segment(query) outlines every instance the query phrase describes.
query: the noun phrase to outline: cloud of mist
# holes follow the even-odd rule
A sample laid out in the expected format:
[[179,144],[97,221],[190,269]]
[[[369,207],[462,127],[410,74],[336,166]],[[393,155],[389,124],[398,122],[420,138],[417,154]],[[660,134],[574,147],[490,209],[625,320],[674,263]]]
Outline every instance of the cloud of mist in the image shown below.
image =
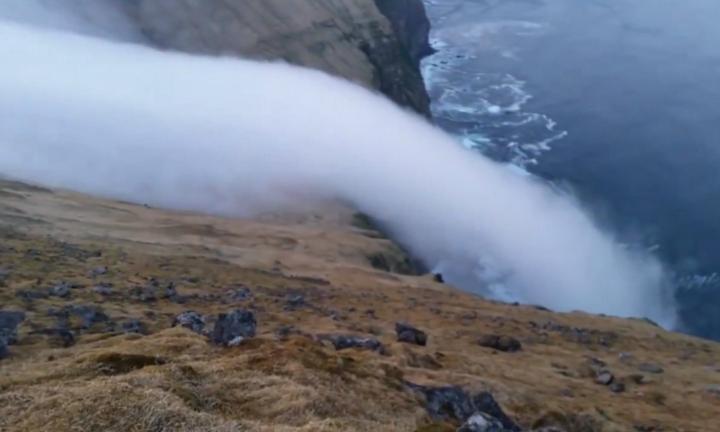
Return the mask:
[[463,288],[480,292],[507,293],[518,300],[564,310],[578,309],[624,316],[646,316],[670,326],[675,311],[665,300],[663,269],[652,257],[623,248],[599,230],[577,204],[531,178],[520,176],[472,151],[464,149],[450,137],[421,118],[364,89],[316,71],[286,65],[166,53],[138,45],[126,44],[0,22],[0,169],[0,173],[34,182],[164,207],[228,215],[249,215],[310,200],[340,199],[373,216],[420,259]]

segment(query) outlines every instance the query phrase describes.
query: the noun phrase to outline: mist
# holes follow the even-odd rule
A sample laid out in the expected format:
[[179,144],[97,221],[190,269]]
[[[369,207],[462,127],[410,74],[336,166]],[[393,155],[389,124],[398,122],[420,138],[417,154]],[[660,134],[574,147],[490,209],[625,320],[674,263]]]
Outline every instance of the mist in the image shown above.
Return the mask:
[[599,228],[572,198],[558,193],[530,176],[523,176],[459,145],[454,139],[415,114],[399,108],[378,94],[322,73],[285,64],[193,56],[158,51],[148,47],[0,21],[0,95],[0,174],[31,182],[162,207],[244,217],[271,210],[285,210],[327,199],[339,199],[372,216],[415,256],[459,287],[498,298],[540,304],[562,311],[577,309],[623,316],[643,316],[672,327],[675,314],[668,297],[662,265],[649,254],[623,246]]

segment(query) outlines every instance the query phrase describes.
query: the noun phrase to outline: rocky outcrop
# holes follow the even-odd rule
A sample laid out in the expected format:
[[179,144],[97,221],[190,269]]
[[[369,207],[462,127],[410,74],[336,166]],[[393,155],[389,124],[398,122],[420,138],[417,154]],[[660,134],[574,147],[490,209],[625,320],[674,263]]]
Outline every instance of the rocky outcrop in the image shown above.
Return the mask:
[[151,42],[162,48],[213,55],[235,55],[259,59],[281,59],[290,63],[319,69],[380,91],[399,104],[413,109],[425,115],[429,115],[429,100],[419,68],[419,60],[429,52],[428,35],[429,25],[421,0],[386,1],[378,0],[304,0],[300,2],[289,2],[285,0],[228,0],[206,1],[176,0],[141,0],[136,14],[143,32]]

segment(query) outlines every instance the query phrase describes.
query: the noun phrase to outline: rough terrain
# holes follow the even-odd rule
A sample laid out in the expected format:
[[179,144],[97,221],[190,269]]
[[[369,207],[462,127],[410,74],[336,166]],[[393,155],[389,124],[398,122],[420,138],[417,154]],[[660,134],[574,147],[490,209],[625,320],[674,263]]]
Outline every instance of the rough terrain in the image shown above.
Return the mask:
[[453,431],[473,414],[471,423],[483,422],[486,415],[503,418],[492,402],[496,401],[507,416],[507,430],[528,430],[554,426],[563,431],[716,431],[720,422],[720,345],[665,331],[646,321],[595,316],[581,313],[559,314],[533,306],[500,304],[466,294],[426,276],[403,275],[413,270],[402,252],[361,217],[334,204],[298,215],[267,215],[249,221],[172,212],[3,181],[0,185],[0,329],[6,350],[0,364],[0,430],[5,431],[354,431]]

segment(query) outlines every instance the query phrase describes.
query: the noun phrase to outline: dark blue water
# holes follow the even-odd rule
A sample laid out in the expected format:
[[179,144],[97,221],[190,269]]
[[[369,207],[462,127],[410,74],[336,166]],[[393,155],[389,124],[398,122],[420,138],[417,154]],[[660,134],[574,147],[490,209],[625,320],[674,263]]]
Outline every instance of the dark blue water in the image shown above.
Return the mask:
[[426,61],[424,66],[438,124],[463,138],[464,143],[500,160],[509,161],[562,186],[572,188],[600,220],[629,242],[641,243],[659,255],[673,273],[685,332],[720,339],[720,262],[720,24],[720,0],[426,0],[433,27],[433,39],[440,52]]

